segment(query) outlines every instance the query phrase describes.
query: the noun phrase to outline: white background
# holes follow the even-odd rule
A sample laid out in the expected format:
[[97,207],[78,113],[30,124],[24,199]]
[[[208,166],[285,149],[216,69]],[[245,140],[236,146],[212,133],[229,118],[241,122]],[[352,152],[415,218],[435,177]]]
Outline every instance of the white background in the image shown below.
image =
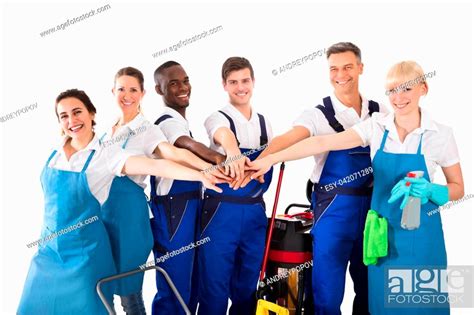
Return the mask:
[[[430,92],[421,102],[436,120],[453,128],[461,157],[466,193],[474,193],[472,182],[472,88],[472,5],[459,3],[430,4],[397,3],[390,4],[259,3],[220,4],[159,3],[121,3],[109,2],[73,4],[6,4],[2,6],[2,79],[1,116],[37,102],[37,109],[0,124],[1,199],[2,295],[4,314],[15,314],[31,257],[36,250],[25,245],[39,238],[43,212],[43,199],[39,177],[42,168],[51,150],[59,141],[59,129],[54,110],[54,99],[61,91],[71,88],[86,90],[98,110],[97,123],[104,128],[119,114],[110,92],[116,70],[126,66],[134,66],[144,73],[147,93],[142,106],[147,117],[154,122],[162,109],[162,99],[154,92],[153,73],[157,66],[168,60],[175,60],[182,64],[190,77],[193,88],[188,117],[194,136],[205,144],[209,142],[202,123],[207,116],[224,105],[227,99],[221,85],[220,72],[222,64],[229,56],[246,56],[254,66],[256,82],[252,103],[255,109],[270,118],[275,135],[285,132],[303,109],[317,105],[332,89],[329,83],[326,57],[319,57],[274,76],[271,72],[290,62],[340,41],[351,41],[360,47],[365,67],[360,89],[363,95],[390,106],[384,92],[384,78],[390,66],[401,60],[415,60],[428,72],[435,70],[437,75],[429,81]],[[449,265],[473,265],[472,199],[442,213]],[[313,159],[287,163],[280,201],[280,212],[291,202],[305,202],[305,183],[311,172]],[[43,37],[41,32],[106,4],[111,4],[111,9]],[[151,54],[219,25],[223,30],[156,58]],[[153,273],[146,273],[144,288],[146,304],[149,309],[155,290]],[[345,298],[342,308],[343,314],[350,314],[353,296],[352,283],[348,278]],[[271,211],[277,176],[276,170],[273,184],[266,195],[267,211]],[[453,309],[451,314],[471,314],[472,310]],[[434,180],[444,182],[440,170]],[[120,303],[116,298],[116,309]]]

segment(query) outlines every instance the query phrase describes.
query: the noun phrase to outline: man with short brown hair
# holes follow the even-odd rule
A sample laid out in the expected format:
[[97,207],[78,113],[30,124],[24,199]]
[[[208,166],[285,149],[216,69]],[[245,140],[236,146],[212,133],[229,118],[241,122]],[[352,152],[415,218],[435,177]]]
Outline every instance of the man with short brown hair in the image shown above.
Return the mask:
[[[227,310],[228,298],[233,302],[229,313],[237,315],[255,314],[255,293],[264,250],[267,221],[263,196],[271,181],[271,172],[267,172],[264,184],[255,180],[244,188],[235,190],[227,184],[218,185],[223,189],[223,194],[213,194],[210,190],[205,193],[201,219],[201,238],[209,237],[211,241],[198,250],[199,262],[198,262],[200,282],[199,291],[199,315],[225,315]],[[250,103],[254,85],[254,75],[252,66],[247,59],[240,57],[231,57],[224,62],[222,69],[223,86],[229,97],[229,104],[211,115],[204,123],[211,142],[211,148],[227,156],[226,170],[230,176],[238,180],[244,176],[245,153],[252,161],[272,137],[272,132],[269,121],[255,111]]]

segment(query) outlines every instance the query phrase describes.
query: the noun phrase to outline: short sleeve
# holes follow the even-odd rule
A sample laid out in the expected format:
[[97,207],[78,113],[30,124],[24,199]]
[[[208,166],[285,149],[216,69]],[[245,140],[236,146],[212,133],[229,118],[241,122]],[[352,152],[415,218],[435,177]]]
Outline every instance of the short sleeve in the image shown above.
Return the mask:
[[217,112],[215,112],[205,120],[204,127],[205,125],[206,130],[211,141],[211,143],[214,143],[214,135],[217,130],[222,127],[225,127],[230,128],[230,124],[226,117],[221,113]]
[[437,162],[441,167],[449,167],[454,165],[460,162],[460,159],[456,142],[454,136],[453,130],[450,127],[448,130],[448,134],[446,144],[444,148],[441,152],[441,156],[439,158]]
[[315,112],[316,108],[310,108],[305,110],[304,110],[302,114],[293,122],[293,127],[300,126],[304,127],[310,132],[310,136],[313,136],[317,135],[316,125],[317,125],[316,119],[317,115]]
[[104,152],[106,159],[107,167],[111,174],[118,176],[123,176],[126,175],[122,173],[123,168],[128,158],[133,155],[132,153],[122,149],[121,146],[109,146],[102,149]]
[[163,142],[167,142],[167,139],[159,126],[152,124],[150,124],[146,126],[146,130],[143,138],[144,142],[143,144],[144,148],[144,152],[146,156],[151,157],[153,156],[153,153],[158,145]]
[[189,136],[189,132],[187,127],[184,122],[177,120],[179,119],[173,118],[168,118],[159,124],[159,126],[164,135],[169,143],[173,145],[178,138],[182,136]]
[[353,126],[352,128],[359,136],[362,139],[364,147],[371,144],[371,142],[373,135],[374,124],[374,120],[375,119],[371,118],[363,121]]

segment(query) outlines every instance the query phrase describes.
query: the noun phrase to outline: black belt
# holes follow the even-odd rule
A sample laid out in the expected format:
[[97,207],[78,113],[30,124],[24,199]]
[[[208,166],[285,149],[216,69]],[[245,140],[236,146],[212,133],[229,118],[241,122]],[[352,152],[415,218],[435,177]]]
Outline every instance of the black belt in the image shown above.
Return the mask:
[[373,188],[374,187],[350,187],[344,186],[334,187],[330,187],[330,189],[326,189],[327,184],[325,185],[320,185],[319,183],[315,183],[313,187],[314,191],[317,193],[325,193],[336,194],[349,195],[366,196],[372,194]]
[[222,195],[215,195],[205,194],[204,196],[204,200],[215,200],[221,202],[227,202],[241,204],[253,204],[262,203],[264,202],[263,197],[262,195],[255,197],[234,196]]
[[175,199],[186,199],[184,200],[199,199],[200,197],[200,191],[189,191],[187,192],[178,193],[174,194],[171,194],[159,196],[153,196],[152,199],[155,203],[163,202]]

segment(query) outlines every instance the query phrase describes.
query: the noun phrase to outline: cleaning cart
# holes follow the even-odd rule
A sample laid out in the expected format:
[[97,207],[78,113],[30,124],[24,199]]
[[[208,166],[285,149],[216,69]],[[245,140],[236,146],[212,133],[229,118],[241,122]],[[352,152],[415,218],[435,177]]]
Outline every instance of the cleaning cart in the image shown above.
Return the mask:
[[[312,259],[312,240],[309,232],[313,224],[313,216],[310,205],[302,204],[290,204],[285,210],[283,215],[276,216],[280,191],[285,166],[283,162],[280,167],[280,171],[272,214],[268,224],[267,239],[257,293],[257,315],[267,315],[270,311],[276,314],[287,314],[296,315],[311,314],[312,310],[310,299],[311,292],[307,297],[305,290],[309,283],[311,277]],[[293,208],[300,208],[300,212],[290,213]]]

